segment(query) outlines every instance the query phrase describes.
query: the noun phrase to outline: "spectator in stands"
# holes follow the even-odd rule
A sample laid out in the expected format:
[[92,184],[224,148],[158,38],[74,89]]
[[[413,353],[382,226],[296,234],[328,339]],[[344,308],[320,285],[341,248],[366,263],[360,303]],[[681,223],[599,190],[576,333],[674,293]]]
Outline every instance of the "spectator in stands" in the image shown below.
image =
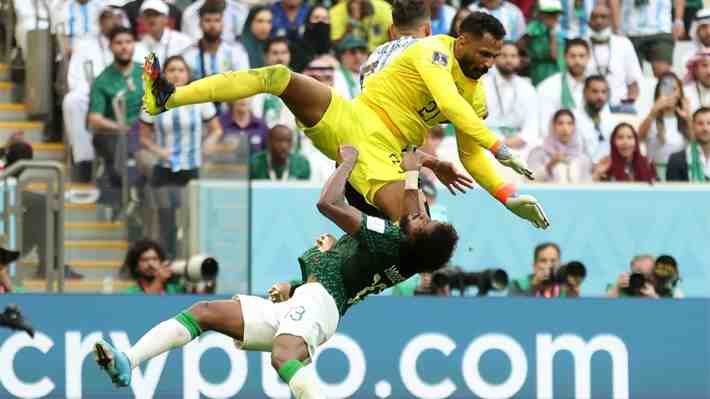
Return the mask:
[[575,297],[579,296],[579,286],[575,286],[569,283],[565,284],[554,283],[552,280],[554,270],[560,266],[560,260],[561,252],[559,246],[554,243],[543,243],[535,247],[534,254],[533,273],[523,277],[511,280],[509,287],[509,296],[543,297],[547,298],[554,297]]
[[[519,76],[517,72],[520,65],[519,49],[514,43],[508,42],[503,44],[501,51],[496,59],[495,69],[483,76],[483,80],[485,87],[488,116],[485,120],[486,125],[497,134],[514,153],[521,159],[527,159],[531,149],[540,143],[538,102],[535,90],[528,80]],[[508,178],[518,181],[522,181],[519,174],[505,172]]]
[[253,155],[250,161],[250,179],[263,179],[275,181],[298,180],[308,180],[310,177],[310,167],[307,160],[300,155],[292,152],[293,142],[293,134],[289,128],[283,125],[276,125],[268,132],[267,146],[267,150],[258,153]]
[[[42,30],[50,29],[48,22],[49,20],[48,16],[53,10],[45,8],[44,3],[36,3],[32,1],[24,0],[13,0],[15,19],[15,37],[17,44],[21,50],[23,58],[27,61],[29,54],[29,50],[27,46],[28,39],[27,35],[29,31],[37,29]],[[36,8],[37,4],[40,6]]]
[[0,294],[25,292],[23,288],[13,283],[10,275],[7,269],[8,269],[9,264],[14,262],[20,257],[20,252],[10,250],[0,247]]
[[[223,133],[214,104],[210,103],[175,108],[154,117],[143,112],[140,119],[140,136],[142,145],[158,157],[158,161],[153,170],[151,185],[155,190],[165,187],[183,188],[192,180],[199,177],[199,169],[203,162],[203,158],[213,151]],[[167,252],[172,255],[177,254],[175,212],[182,204],[176,190],[157,191],[157,202],[159,221],[161,228],[161,239]],[[186,85],[191,79],[191,70],[182,56],[172,56],[167,59],[164,66],[165,79],[177,87]],[[207,135],[203,134],[203,125],[207,125]]]
[[368,50],[371,51],[381,44],[389,40],[388,35],[388,29],[392,22],[391,13],[391,7],[385,0],[343,0],[330,9],[331,31],[331,40],[334,44],[339,41],[348,34],[353,34],[360,37],[368,43]]
[[307,16],[311,7],[302,0],[279,0],[272,4],[271,9],[273,17],[271,37],[279,37],[284,36],[291,40],[296,40],[301,37],[302,31],[307,21]]
[[[629,291],[629,281],[632,273],[639,273],[649,280],[653,273],[655,259],[652,255],[642,254],[633,257],[630,263],[630,271],[621,273],[616,283],[607,285],[607,296],[610,298],[627,297],[631,295]],[[645,297],[649,297],[652,293],[655,294],[655,290],[648,280],[639,291],[638,296]]]
[[686,66],[687,70],[685,78],[685,84],[683,90],[688,99],[690,112],[694,112],[701,107],[710,107],[710,49],[698,52],[687,61]]
[[190,66],[192,71],[192,78],[196,80],[204,77],[229,71],[247,69],[249,68],[249,60],[247,52],[241,44],[224,41],[224,7],[209,1],[199,8],[199,24],[201,31],[201,38],[184,52],[183,56]]
[[585,153],[594,164],[602,158],[609,155],[610,148],[609,141],[612,132],[615,126],[608,104],[609,94],[609,85],[603,76],[599,75],[592,75],[585,80],[584,91],[583,106],[575,111],[576,126],[578,135],[582,142]]
[[710,50],[710,8],[706,8],[701,10],[696,14],[695,19],[690,29],[689,35],[695,45],[694,51],[690,54],[691,56],[696,52],[701,52],[706,50]]
[[247,98],[232,103],[230,107],[231,112],[223,113],[219,116],[220,123],[224,132],[223,140],[227,142],[236,141],[240,145],[249,145],[248,154],[254,154],[266,149],[266,141],[268,129],[264,121],[253,114],[250,109],[250,105],[251,99]]
[[472,13],[468,8],[461,8],[456,12],[450,25],[448,35],[454,37],[458,37],[459,33],[459,30],[461,22],[466,17]]
[[168,57],[181,54],[192,44],[192,40],[181,32],[174,30],[169,27],[169,7],[161,0],[145,0],[140,8],[142,18],[147,30],[146,34],[142,37],[141,42],[146,51],[155,53],[162,65]]
[[593,0],[564,0],[561,2],[563,11],[560,20],[560,33],[563,38],[567,40],[577,38],[586,38],[589,32],[587,23],[590,19],[591,12],[596,2]]
[[591,58],[586,71],[588,75],[600,75],[606,78],[609,85],[610,97],[609,104],[612,112],[635,113],[634,104],[639,94],[639,82],[643,77],[638,59],[632,43],[628,38],[613,33],[611,29],[611,21],[609,8],[604,4],[598,4],[593,8],[589,22],[589,38]]
[[558,60],[559,54],[559,49],[563,47],[561,37],[557,31],[558,22],[562,9],[560,0],[540,0],[539,7],[538,17],[527,25],[525,32],[518,45],[525,50],[529,59],[528,72],[526,76],[529,76],[534,86],[536,86],[549,77],[554,75],[559,72]]
[[445,0],[432,0],[430,8],[432,35],[448,34],[451,28],[451,26],[457,12],[456,8],[447,4]]
[[611,147],[611,153],[610,157],[606,157],[596,164],[593,170],[593,180],[598,181],[625,182],[653,182],[656,178],[656,170],[646,157],[641,154],[638,135],[633,127],[627,123],[619,123],[613,131],[610,139]]
[[201,25],[202,17],[199,10],[207,4],[211,8],[217,6],[223,15],[223,28],[221,34],[221,39],[227,43],[234,44],[238,38],[242,33],[245,22],[249,12],[249,8],[240,1],[228,0],[197,0],[186,8],[183,13],[182,18],[181,31],[195,41],[202,38],[204,29]]
[[[614,31],[629,37],[633,44],[640,61],[646,60],[651,64],[654,76],[658,78],[665,73],[670,71],[673,61],[674,40],[680,39],[685,33],[683,20],[684,14],[683,0],[610,0],[610,8],[612,12],[612,22]],[[673,6],[676,19],[672,22],[671,10]]]
[[564,59],[566,66],[565,70],[551,76],[546,79],[538,85],[537,90],[540,103],[540,120],[542,132],[547,128],[543,124],[549,123],[554,113],[559,109],[578,110],[583,106],[583,99],[586,70],[589,60],[589,45],[582,39],[572,39],[567,42],[564,53]]
[[[118,26],[113,29],[109,35],[109,39],[114,61],[99,75],[91,86],[88,124],[93,133],[93,142],[96,152],[104,161],[104,171],[112,186],[119,187],[121,183],[120,175],[115,167],[116,147],[118,140],[118,135],[126,134],[139,115],[143,94],[142,65],[133,61],[134,57],[135,42],[133,34],[129,28]],[[126,125],[120,124],[112,106],[113,100],[121,92],[125,93],[126,103]]]
[[[141,8],[143,4],[155,0],[134,0],[126,2],[123,8],[129,20],[135,36],[140,39],[150,30],[143,16],[143,12]],[[182,21],[182,14],[181,10],[172,4],[165,4],[169,7],[168,16],[168,27],[175,30],[180,29]],[[161,0],[158,0],[162,3],[165,3]]]
[[169,265],[164,249],[157,242],[149,240],[141,240],[134,243],[127,251],[124,262],[123,267],[129,270],[131,276],[135,281],[136,284],[127,288],[123,293],[164,294],[177,294],[185,292],[185,288],[173,275]]
[[83,38],[90,38],[100,35],[99,28],[101,27],[95,22],[99,20],[99,15],[102,11],[104,7],[103,0],[70,0],[62,3],[56,14],[52,15],[53,19],[54,31],[64,39],[67,47],[68,54],[71,54],[76,41]]
[[638,129],[639,137],[646,142],[648,156],[659,169],[663,176],[666,165],[671,154],[685,148],[688,139],[691,114],[689,102],[684,93],[681,82],[676,75],[671,72],[667,72],[660,77],[654,92],[654,103],[650,111],[643,120]]
[[317,56],[330,53],[331,49],[330,33],[331,29],[329,11],[324,5],[314,5],[309,12],[303,35],[299,40],[290,40],[290,46],[292,50],[292,57],[291,66],[292,70],[299,72],[303,70],[308,63]]
[[244,46],[249,57],[249,63],[251,68],[257,68],[265,65],[264,55],[272,27],[272,12],[267,6],[256,6],[249,11],[245,25],[240,41]]
[[532,150],[528,160],[529,167],[533,170],[537,180],[558,183],[583,183],[591,181],[591,173],[592,165],[590,160],[584,152],[582,144],[575,127],[575,115],[569,110],[563,109],[556,112],[553,116],[549,133],[541,146]]
[[335,74],[335,88],[347,99],[354,99],[360,92],[360,68],[367,59],[368,55],[367,47],[367,43],[360,38],[353,35],[348,35],[336,45],[336,53],[339,62]]
[[[269,94],[259,94],[254,96],[251,104],[253,113],[264,121],[269,128],[279,124],[285,125],[293,131],[297,131],[297,125],[294,116],[279,97]],[[266,65],[280,65],[290,66],[291,56],[288,41],[285,37],[276,37],[268,40],[265,50],[265,57]]]
[[693,125],[692,129],[694,138],[685,149],[672,154],[669,159],[668,167],[666,171],[666,180],[671,181],[694,182],[700,182],[705,183],[710,181],[710,108],[706,107],[702,107],[693,113]]
[[92,163],[95,156],[90,134],[87,128],[87,117],[89,110],[89,99],[90,87],[97,76],[114,61],[109,40],[109,35],[113,28],[123,24],[125,16],[121,9],[111,6],[106,6],[102,9],[99,19],[100,35],[96,37],[78,39],[74,44],[75,51],[69,63],[67,79],[69,91],[62,100],[62,107],[66,134],[72,150],[72,158],[77,175],[77,182],[88,183],[92,177]]
[[479,0],[473,3],[468,7],[471,12],[481,11],[493,15],[502,23],[506,31],[505,41],[517,41],[525,34],[526,28],[525,19],[519,8],[515,5],[505,0]]

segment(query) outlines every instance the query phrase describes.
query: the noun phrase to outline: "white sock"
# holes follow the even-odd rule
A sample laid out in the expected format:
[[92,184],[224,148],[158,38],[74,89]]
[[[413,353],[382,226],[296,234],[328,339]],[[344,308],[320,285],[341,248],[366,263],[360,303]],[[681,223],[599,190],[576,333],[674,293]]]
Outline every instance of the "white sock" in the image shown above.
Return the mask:
[[143,362],[159,355],[174,348],[183,346],[190,342],[192,338],[190,331],[182,324],[174,319],[169,319],[158,324],[141,337],[138,342],[127,351],[125,353],[130,361],[132,368],[136,368]]
[[325,394],[320,386],[319,382],[315,373],[315,368],[314,364],[309,364],[311,365],[299,369],[293,376],[289,382],[289,387],[295,398],[296,399],[324,399],[326,398]]

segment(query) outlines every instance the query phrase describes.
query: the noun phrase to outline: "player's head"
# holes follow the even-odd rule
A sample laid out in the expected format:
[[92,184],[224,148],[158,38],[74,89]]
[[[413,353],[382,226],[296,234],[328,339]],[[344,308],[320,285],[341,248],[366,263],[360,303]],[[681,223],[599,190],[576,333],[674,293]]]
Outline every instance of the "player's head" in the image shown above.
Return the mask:
[[419,38],[430,36],[432,32],[430,17],[430,9],[424,0],[392,0],[392,17],[393,23],[389,29],[389,36],[392,41],[404,36],[412,36]]
[[135,242],[128,250],[125,257],[123,267],[128,269],[134,279],[152,279],[156,272],[160,267],[166,258],[164,250],[157,242],[148,239]]
[[473,12],[462,21],[459,31],[459,35],[456,40],[454,49],[454,53],[464,74],[471,79],[479,79],[494,65],[496,57],[500,53],[504,37],[506,33],[505,29],[498,19],[489,14],[481,12]]
[[415,273],[431,272],[444,266],[450,260],[458,240],[458,235],[454,227],[450,224],[432,220],[423,214],[412,214],[403,216],[400,220],[400,227],[404,238],[400,247],[400,264],[406,267],[413,268]]
[[223,21],[224,5],[213,1],[214,2],[205,2],[203,6],[199,10],[199,18],[200,28],[203,33],[203,39],[209,43],[214,43],[220,40],[223,30],[224,25]]

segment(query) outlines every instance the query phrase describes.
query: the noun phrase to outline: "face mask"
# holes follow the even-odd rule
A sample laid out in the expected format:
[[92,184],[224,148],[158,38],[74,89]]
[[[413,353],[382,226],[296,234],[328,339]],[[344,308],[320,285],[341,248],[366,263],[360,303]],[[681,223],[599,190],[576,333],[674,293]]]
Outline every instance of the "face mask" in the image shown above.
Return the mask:
[[318,23],[308,24],[305,30],[303,38],[305,42],[311,44],[316,54],[322,54],[330,52],[330,24],[322,22],[316,22]]
[[596,31],[592,30],[591,33],[591,38],[594,40],[602,40],[600,41],[608,40],[612,33],[612,31],[611,27],[606,28],[600,31]]

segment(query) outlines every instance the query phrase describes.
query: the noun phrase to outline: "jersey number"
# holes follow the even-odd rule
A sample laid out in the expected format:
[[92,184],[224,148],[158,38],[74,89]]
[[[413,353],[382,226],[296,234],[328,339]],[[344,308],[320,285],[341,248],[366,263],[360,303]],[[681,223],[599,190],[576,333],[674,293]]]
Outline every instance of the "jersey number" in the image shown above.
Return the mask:
[[435,118],[440,114],[440,110],[439,110],[435,101],[431,100],[428,104],[421,108],[418,112],[424,121],[427,122]]

